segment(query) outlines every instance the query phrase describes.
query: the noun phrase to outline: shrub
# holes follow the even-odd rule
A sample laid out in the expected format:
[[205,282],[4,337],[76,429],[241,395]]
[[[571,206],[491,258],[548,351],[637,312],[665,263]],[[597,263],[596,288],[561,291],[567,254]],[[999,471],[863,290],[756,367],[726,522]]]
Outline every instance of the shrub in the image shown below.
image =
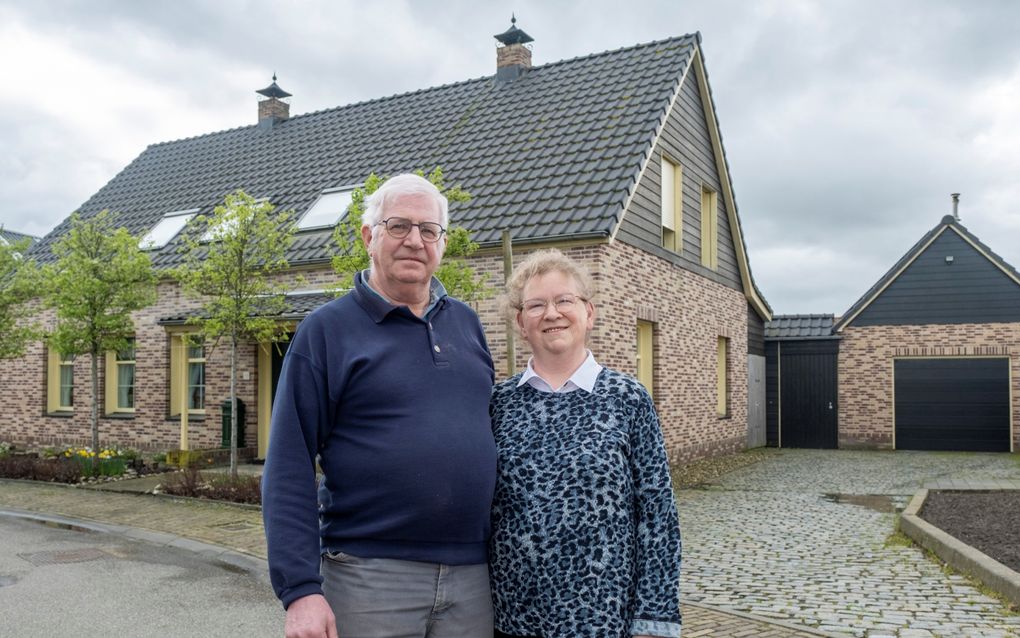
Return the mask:
[[80,465],[68,459],[41,459],[33,457],[18,455],[0,456],[0,477],[18,479],[68,483],[77,483],[82,475]]
[[10,452],[12,448],[10,443],[4,441],[0,441],[0,457],[7,456]]
[[164,493],[179,496],[219,500],[247,504],[261,504],[260,478],[252,475],[239,475],[236,479],[232,479],[229,474],[215,473],[210,476],[205,476],[196,468],[190,467],[178,472],[168,475],[159,488]]

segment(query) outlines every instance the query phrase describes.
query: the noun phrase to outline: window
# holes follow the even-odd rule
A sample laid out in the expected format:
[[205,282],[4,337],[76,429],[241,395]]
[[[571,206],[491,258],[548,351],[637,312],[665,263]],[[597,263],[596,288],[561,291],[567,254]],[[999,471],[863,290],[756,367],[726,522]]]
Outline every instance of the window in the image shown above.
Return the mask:
[[728,365],[729,339],[725,337],[717,337],[717,405],[716,407],[718,416],[725,417],[729,415],[728,376]]
[[326,228],[334,226],[342,217],[351,203],[353,191],[352,187],[332,189],[324,191],[316,201],[301,218],[297,225],[297,230],[306,230],[316,228]]
[[[232,234],[237,225],[237,218],[234,217],[227,220],[227,222],[215,230],[211,226],[211,220],[208,224],[206,230],[199,241],[203,243],[207,243],[215,241],[221,241],[224,235]],[[256,198],[254,203],[256,206],[269,202],[268,198]]]
[[210,225],[200,239],[200,242],[205,243],[222,240],[223,236],[232,234],[237,225],[237,218],[233,218],[228,220],[223,224],[217,228],[213,229]]
[[142,238],[139,245],[144,250],[152,250],[164,247],[175,237],[195,215],[199,208],[168,213]]
[[188,346],[187,357],[187,405],[189,410],[204,410],[205,406],[205,358],[204,345]]
[[189,414],[201,414],[205,412],[205,349],[203,345],[191,343],[184,335],[174,335],[171,339],[171,397],[170,415],[177,415],[181,413],[182,403],[186,404]]
[[106,358],[106,413],[134,412],[135,404],[135,339],[131,338],[128,345],[125,349],[115,352],[108,352]]
[[637,378],[645,387],[650,395],[654,396],[653,391],[653,323],[642,320],[637,320],[637,349],[636,366]]
[[661,208],[662,246],[668,250],[678,253],[682,252],[682,170],[680,166],[663,155],[661,161]]
[[74,372],[74,356],[62,354],[51,348],[48,355],[47,411],[52,412],[73,411]]
[[715,270],[718,265],[718,257],[717,253],[718,245],[717,193],[703,185],[701,200],[701,262],[703,266]]

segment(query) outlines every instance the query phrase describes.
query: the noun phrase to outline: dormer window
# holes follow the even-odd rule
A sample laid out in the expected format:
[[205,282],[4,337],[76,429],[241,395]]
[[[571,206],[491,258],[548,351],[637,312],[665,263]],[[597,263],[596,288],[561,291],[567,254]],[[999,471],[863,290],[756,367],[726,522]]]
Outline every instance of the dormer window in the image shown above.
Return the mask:
[[199,209],[190,209],[165,214],[161,220],[140,240],[140,248],[144,250],[152,250],[164,247],[174,238],[197,213]]
[[324,190],[316,201],[301,218],[297,225],[298,230],[307,230],[319,228],[329,228],[337,224],[346,212],[351,203],[354,186]]

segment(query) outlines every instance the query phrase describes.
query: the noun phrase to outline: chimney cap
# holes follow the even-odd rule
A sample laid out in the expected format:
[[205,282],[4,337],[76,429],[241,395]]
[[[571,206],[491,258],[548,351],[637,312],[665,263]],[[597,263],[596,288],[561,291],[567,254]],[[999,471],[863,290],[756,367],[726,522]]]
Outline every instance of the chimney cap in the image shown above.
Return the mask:
[[505,45],[518,44],[523,44],[535,41],[532,37],[522,30],[516,27],[516,19],[514,14],[512,14],[512,26],[506,31],[500,34],[494,36],[498,41]]
[[291,97],[292,95],[281,88],[276,84],[277,77],[275,72],[272,77],[273,81],[270,85],[263,89],[257,91],[255,92],[268,98],[282,98]]

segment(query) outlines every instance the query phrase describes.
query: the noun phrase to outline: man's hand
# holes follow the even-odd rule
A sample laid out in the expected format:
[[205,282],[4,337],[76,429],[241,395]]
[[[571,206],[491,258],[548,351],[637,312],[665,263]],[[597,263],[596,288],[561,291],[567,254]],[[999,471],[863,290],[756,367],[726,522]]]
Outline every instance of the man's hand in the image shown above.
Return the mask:
[[317,594],[300,598],[292,602],[287,609],[285,625],[285,638],[338,638],[334,614],[324,596]]

